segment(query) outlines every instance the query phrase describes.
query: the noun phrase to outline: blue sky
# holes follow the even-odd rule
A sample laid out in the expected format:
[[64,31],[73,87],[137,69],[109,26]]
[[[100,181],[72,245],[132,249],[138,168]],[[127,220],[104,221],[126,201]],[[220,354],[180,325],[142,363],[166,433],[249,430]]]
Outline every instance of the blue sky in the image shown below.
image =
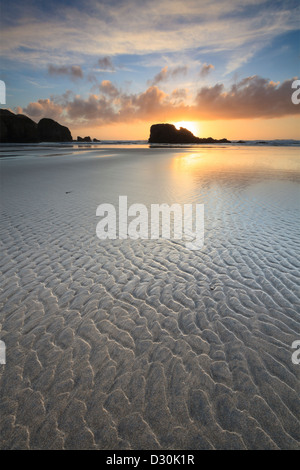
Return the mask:
[[[54,1],[22,1],[5,2],[1,0],[1,41],[0,78],[5,81],[7,88],[7,108],[25,113],[35,120],[45,116],[54,118],[77,130],[96,128],[106,129],[110,125],[129,125],[135,122],[148,126],[154,122],[179,120],[210,121],[254,118],[267,119],[296,118],[300,111],[287,99],[291,81],[299,76],[299,0],[274,1],[252,0],[176,0]],[[253,99],[249,105],[246,90],[252,93]],[[275,100],[280,104],[276,107],[272,104]],[[249,117],[245,109],[250,107]],[[212,109],[203,109],[204,105]]]

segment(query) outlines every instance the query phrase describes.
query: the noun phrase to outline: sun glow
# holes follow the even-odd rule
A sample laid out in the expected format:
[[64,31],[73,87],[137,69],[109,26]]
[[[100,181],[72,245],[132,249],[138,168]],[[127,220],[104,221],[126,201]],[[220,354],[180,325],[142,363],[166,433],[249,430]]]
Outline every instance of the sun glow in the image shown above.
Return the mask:
[[198,137],[200,132],[200,127],[198,122],[190,121],[181,121],[179,122],[174,123],[174,124],[177,129],[180,129],[180,127],[186,128],[188,130]]

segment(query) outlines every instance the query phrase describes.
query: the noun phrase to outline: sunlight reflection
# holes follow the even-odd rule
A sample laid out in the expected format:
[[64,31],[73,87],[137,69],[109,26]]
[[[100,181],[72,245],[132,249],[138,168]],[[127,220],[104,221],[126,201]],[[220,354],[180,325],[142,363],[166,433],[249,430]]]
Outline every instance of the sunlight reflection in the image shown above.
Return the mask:
[[175,183],[178,192],[183,198],[184,194],[192,193],[203,184],[218,182],[226,185],[231,184],[244,188],[248,185],[266,179],[273,179],[278,181],[280,179],[299,180],[300,170],[300,166],[298,156],[299,149],[291,149],[288,156],[283,148],[271,148],[257,149],[257,153],[250,149],[232,148],[229,152],[227,148],[213,147],[208,147],[185,153],[176,155],[170,162],[170,174],[172,179]]

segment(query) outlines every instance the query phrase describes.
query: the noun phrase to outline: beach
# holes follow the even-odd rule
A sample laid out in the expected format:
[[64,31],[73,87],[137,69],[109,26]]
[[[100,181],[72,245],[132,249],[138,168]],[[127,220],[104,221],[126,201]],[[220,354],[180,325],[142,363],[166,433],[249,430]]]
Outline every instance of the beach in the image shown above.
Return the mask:
[[[142,449],[300,449],[300,365],[292,362],[292,343],[300,339],[299,270],[300,265],[299,244],[300,175],[299,146],[215,145],[169,148],[149,148],[145,145],[37,145],[2,145],[0,163],[1,255],[0,338],[6,345],[6,364],[0,365],[0,449]],[[129,239],[101,240],[96,236],[97,208],[103,202],[118,206],[119,196],[127,196],[129,204],[204,204],[204,245],[200,250],[190,251],[180,239]]]

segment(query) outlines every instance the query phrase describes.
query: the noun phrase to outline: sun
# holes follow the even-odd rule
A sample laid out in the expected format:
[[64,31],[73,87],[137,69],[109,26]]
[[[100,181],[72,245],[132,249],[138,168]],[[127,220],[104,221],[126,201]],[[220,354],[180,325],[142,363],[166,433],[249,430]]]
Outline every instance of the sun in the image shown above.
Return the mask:
[[174,124],[177,129],[180,129],[180,127],[186,128],[188,130],[198,137],[199,136],[200,128],[199,123],[194,121],[181,121],[179,122],[175,122]]

